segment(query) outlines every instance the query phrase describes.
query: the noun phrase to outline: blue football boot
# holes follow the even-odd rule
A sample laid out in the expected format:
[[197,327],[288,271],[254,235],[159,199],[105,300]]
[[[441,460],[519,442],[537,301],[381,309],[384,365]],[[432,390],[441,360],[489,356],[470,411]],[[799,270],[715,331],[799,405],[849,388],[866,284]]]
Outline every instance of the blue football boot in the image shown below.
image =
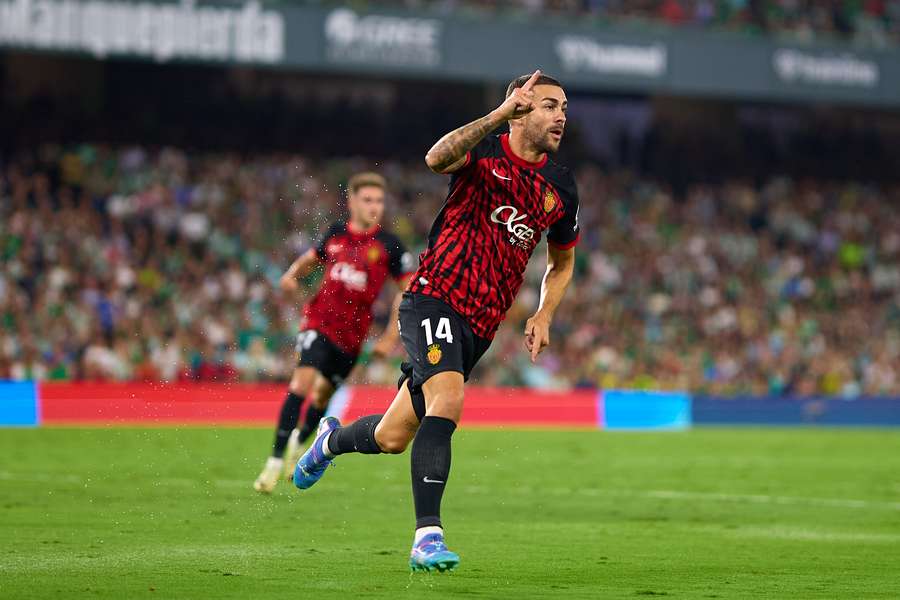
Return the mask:
[[335,417],[326,417],[320,420],[315,440],[297,462],[293,475],[293,481],[296,487],[302,490],[312,487],[322,476],[328,466],[332,464],[332,459],[326,456],[322,445],[327,434],[340,427],[340,422]]
[[448,549],[444,542],[443,535],[439,533],[432,533],[424,536],[412,549],[409,564],[413,571],[437,571],[441,572],[453,570],[460,563],[460,557]]

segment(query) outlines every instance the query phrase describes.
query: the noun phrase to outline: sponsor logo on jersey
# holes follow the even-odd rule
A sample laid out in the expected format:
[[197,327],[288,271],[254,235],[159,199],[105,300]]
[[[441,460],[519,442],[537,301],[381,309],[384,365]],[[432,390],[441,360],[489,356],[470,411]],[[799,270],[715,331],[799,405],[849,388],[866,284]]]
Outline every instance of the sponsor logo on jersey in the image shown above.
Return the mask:
[[552,190],[547,190],[544,197],[543,204],[543,209],[546,213],[550,213],[555,207],[557,203],[556,197]]
[[368,276],[366,272],[356,269],[353,265],[342,262],[337,262],[332,268],[329,275],[332,280],[340,281],[348,288],[355,291],[365,291],[368,280]]
[[377,263],[381,257],[381,251],[375,246],[370,246],[367,252],[367,259],[369,263]]
[[512,206],[506,205],[497,208],[491,214],[491,220],[495,223],[505,225],[507,230],[510,234],[509,242],[524,249],[529,249],[536,232],[522,221],[529,216],[526,214],[519,215],[518,209]]
[[439,345],[436,343],[429,346],[428,347],[427,355],[426,356],[428,361],[431,365],[435,365],[439,363],[442,357],[442,351]]
[[340,252],[343,248],[343,244],[339,243],[329,243],[326,249],[328,254],[336,254]]

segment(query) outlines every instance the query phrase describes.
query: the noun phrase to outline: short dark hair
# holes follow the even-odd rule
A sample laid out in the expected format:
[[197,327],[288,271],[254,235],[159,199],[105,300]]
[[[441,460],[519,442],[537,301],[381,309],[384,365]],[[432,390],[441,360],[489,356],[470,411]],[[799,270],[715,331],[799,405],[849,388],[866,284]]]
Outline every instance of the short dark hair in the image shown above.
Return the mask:
[[[527,74],[518,77],[510,82],[506,92],[506,97],[508,98],[516,88],[522,88],[530,78],[532,74]],[[543,74],[541,74],[534,85],[552,85],[563,89],[562,84],[556,79],[550,76]]]

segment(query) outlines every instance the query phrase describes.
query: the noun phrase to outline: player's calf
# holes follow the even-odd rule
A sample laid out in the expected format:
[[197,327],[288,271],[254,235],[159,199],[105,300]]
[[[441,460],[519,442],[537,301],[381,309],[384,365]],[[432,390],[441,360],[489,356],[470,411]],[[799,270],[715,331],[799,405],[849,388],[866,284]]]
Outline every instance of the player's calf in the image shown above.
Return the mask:
[[[267,460],[262,470],[252,485],[256,491],[266,494],[272,493],[285,468],[283,457],[291,437],[296,434],[296,428],[300,409],[304,400],[303,396],[291,389],[283,401],[275,433],[275,437],[272,448],[272,454]],[[292,462],[286,469],[292,470]]]
[[294,467],[299,459],[306,450],[305,446],[300,442],[300,430],[295,428],[289,438],[283,462],[283,477],[288,480],[292,480]]
[[322,420],[317,438],[297,463],[293,478],[296,486],[301,489],[306,489],[318,481],[327,466],[335,456],[354,452],[366,454],[399,453],[404,450],[415,434],[418,427],[418,421],[413,410],[407,388],[404,385],[385,415],[370,415],[359,419],[347,426],[341,427],[337,420],[329,417]]
[[[411,457],[412,486],[416,518],[416,539],[410,564],[414,569],[419,568],[444,570],[455,567],[459,560],[458,556],[448,551],[443,543],[440,514],[442,497],[449,477],[451,464],[451,439],[462,411],[463,395],[463,374],[455,372],[443,372],[432,377],[423,384],[426,407],[426,412],[413,442]],[[418,552],[421,560],[416,561],[417,549],[422,539],[436,536],[428,546],[429,551]]]
[[337,428],[330,434],[325,442],[325,452],[332,457],[337,455],[355,452],[366,454],[379,454],[384,452],[375,440],[375,431],[383,415],[370,415],[358,419],[350,425]]
[[[378,424],[374,433],[376,442],[384,453],[399,454],[404,452],[414,437],[420,425],[420,420],[414,407],[405,375],[400,381],[398,391],[392,403]],[[424,399],[422,399],[421,404],[424,413]]]

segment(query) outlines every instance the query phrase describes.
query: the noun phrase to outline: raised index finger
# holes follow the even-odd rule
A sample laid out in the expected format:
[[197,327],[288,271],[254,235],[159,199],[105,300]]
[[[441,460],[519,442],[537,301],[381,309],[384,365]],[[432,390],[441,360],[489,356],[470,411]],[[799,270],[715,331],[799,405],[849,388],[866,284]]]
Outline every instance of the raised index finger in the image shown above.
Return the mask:
[[541,70],[537,69],[532,75],[527,82],[520,88],[524,91],[530,91],[533,87],[541,74]]

